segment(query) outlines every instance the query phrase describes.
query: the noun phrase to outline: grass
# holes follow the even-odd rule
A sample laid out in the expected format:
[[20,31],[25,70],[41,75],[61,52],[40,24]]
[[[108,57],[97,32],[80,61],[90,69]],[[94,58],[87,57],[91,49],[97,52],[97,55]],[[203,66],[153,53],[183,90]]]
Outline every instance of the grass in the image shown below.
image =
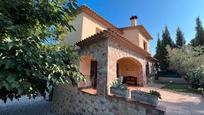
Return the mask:
[[198,89],[194,89],[190,88],[187,84],[180,84],[170,83],[172,84],[167,84],[161,88],[164,89],[169,90],[177,92],[191,93],[198,94],[202,94],[202,90]]

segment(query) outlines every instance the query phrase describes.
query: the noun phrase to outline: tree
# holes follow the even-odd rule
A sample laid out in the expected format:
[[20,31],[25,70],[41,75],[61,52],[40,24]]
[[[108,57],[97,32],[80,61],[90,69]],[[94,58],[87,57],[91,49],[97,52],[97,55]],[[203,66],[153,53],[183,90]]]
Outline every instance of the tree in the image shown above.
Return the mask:
[[204,46],[204,31],[202,25],[202,23],[199,17],[197,18],[196,19],[196,28],[195,26],[196,33],[195,38],[191,40],[191,45],[195,47],[198,46]]
[[73,26],[70,25],[70,21],[75,18],[75,13],[77,5],[75,0],[42,0],[38,1],[28,0],[1,0],[0,3],[0,69],[0,99],[2,99],[6,102],[7,98],[13,99],[14,98],[18,98],[23,95],[26,95],[30,97],[34,97],[40,94],[44,96],[49,87],[54,87],[60,84],[67,83],[71,83],[76,84],[80,81],[85,79],[80,73],[76,64],[76,60],[78,59],[76,51],[71,46],[51,45],[45,45],[44,42],[49,38],[53,37],[58,42],[60,35],[66,32],[74,30]]
[[191,46],[183,46],[180,48],[173,48],[173,49],[169,47],[167,48],[168,52],[168,57],[170,62],[170,66],[169,68],[173,70],[176,70],[179,74],[183,76],[187,79],[189,74],[192,72],[190,71],[197,69],[199,67],[203,64],[204,64],[204,55],[202,47],[195,47],[195,48]]
[[200,87],[204,88],[204,76],[203,78],[204,72],[204,57],[203,48],[201,47],[193,47],[189,45],[190,46],[183,46],[179,48],[173,48],[173,49],[169,47],[167,48],[168,52],[168,55],[170,63],[170,68],[173,70],[175,70],[188,81],[191,86],[196,89]]
[[160,60],[159,61],[160,69],[163,71],[167,71],[169,66],[169,61],[167,57],[168,53],[166,47],[169,46],[172,48],[176,46],[175,45],[170,36],[170,34],[166,25],[162,35],[161,48]]
[[181,46],[185,45],[185,39],[182,31],[181,31],[179,27],[178,26],[176,33],[176,46],[179,47],[183,47]]
[[157,42],[156,53],[154,57],[156,59],[155,66],[157,71],[159,71],[160,66],[159,62],[160,63],[162,51],[161,53],[162,50],[162,48],[161,44],[162,46],[161,42],[159,34],[158,33],[158,38]]
[[168,53],[166,49],[167,45],[166,47],[164,44],[161,44],[161,48],[162,46],[161,50],[161,54],[159,62],[160,67],[161,71],[167,71],[169,66],[169,61],[167,57]]
[[175,45],[171,38],[169,31],[167,26],[166,25],[162,35],[162,42],[163,46],[167,47],[166,46],[168,45],[173,48]]

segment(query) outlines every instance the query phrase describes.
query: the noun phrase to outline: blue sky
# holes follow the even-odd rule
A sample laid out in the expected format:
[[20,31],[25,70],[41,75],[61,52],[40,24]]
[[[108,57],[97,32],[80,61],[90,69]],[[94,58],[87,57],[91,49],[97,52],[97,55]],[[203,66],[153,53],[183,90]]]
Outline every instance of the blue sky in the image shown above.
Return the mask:
[[135,15],[139,16],[138,20],[138,24],[140,24],[144,25],[151,35],[152,35],[153,39],[150,43],[151,47],[151,51],[152,55],[155,54],[156,43],[157,41],[157,35],[159,31],[161,37],[161,35],[165,25],[167,25],[171,35],[172,38],[175,42],[175,36],[176,28],[179,26],[184,33],[187,43],[195,36],[195,21],[196,17],[200,16],[201,21],[204,23],[204,0],[78,0],[78,4],[80,5],[85,4],[95,11],[100,15],[116,26],[119,27],[123,27],[130,26],[130,22],[129,20],[130,16]]

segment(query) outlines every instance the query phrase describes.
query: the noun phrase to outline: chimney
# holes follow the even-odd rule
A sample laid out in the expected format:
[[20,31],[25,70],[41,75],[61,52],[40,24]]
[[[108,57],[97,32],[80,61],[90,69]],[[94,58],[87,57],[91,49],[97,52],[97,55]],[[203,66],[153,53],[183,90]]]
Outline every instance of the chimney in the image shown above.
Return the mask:
[[137,26],[137,21],[138,17],[137,16],[133,16],[130,18],[131,22],[131,26]]

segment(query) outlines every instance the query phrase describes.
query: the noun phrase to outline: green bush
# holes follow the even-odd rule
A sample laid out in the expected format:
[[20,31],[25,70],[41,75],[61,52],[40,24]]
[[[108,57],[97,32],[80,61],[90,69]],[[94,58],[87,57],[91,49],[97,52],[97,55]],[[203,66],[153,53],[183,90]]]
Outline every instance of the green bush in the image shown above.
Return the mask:
[[122,89],[127,90],[127,85],[125,84],[123,84],[122,79],[115,79],[117,80],[113,81],[111,87],[114,88]]
[[188,76],[191,86],[193,86],[191,87],[195,89],[199,88],[203,88],[204,86],[204,65],[203,65],[198,68],[194,70],[192,70],[192,71],[188,73]]
[[203,64],[204,64],[204,54],[203,47],[198,47],[184,46],[180,48],[173,48],[167,47],[168,53],[168,58],[170,62],[170,70],[175,70],[183,77],[188,80],[188,73],[198,68]]
[[150,90],[149,94],[157,96],[160,100],[161,98],[162,100],[161,95],[159,92],[154,90]]

